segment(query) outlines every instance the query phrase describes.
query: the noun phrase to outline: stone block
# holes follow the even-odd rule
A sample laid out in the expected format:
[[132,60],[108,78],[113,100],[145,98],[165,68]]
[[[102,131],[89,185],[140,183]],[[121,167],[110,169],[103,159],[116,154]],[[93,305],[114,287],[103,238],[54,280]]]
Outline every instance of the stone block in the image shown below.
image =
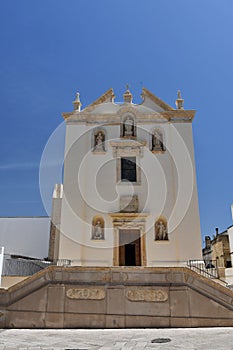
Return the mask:
[[170,318],[168,317],[156,317],[142,316],[140,315],[128,316],[129,315],[125,316],[125,327],[128,328],[165,328],[170,327]]
[[125,328],[125,316],[113,315],[106,315],[106,328]]
[[232,319],[232,316],[233,312],[225,307],[219,303],[213,300],[207,296],[205,296],[200,293],[190,289],[189,291],[190,309],[190,317],[205,317],[210,319],[213,318],[228,318]]
[[119,314],[124,315],[125,311],[125,290],[122,288],[108,288],[107,291],[107,314]]
[[185,328],[192,327],[192,322],[190,318],[188,317],[176,317],[172,316],[170,319],[170,327],[173,328]]
[[45,316],[45,327],[48,328],[63,328],[64,324],[64,313],[52,313],[47,312]]
[[142,285],[156,283],[156,284],[163,283],[168,283],[167,278],[168,274],[167,273],[155,272],[148,273],[146,270],[145,273],[142,269],[142,271],[136,269],[135,271],[130,271],[128,274],[128,278],[126,279],[130,282],[137,283],[138,285]]
[[106,301],[104,300],[71,300],[67,298],[66,297],[65,306],[65,312],[70,313],[75,312],[78,314],[93,313],[100,314],[105,313],[106,307]]
[[[106,295],[105,288],[101,286],[102,287],[94,286],[96,287],[85,285],[80,285],[76,286],[72,285],[66,285],[65,304],[65,312],[72,313],[76,312],[79,314],[90,314],[94,313],[99,314],[104,314],[106,311]],[[71,291],[76,290],[82,293],[77,293],[77,297],[69,297]]]
[[6,316],[7,312],[6,311],[2,309],[1,311],[0,309],[0,328],[5,328],[6,324]]
[[69,313],[65,313],[64,316],[64,328],[105,328],[106,320],[105,315],[91,314],[85,314]]
[[59,285],[52,285],[47,287],[47,312],[63,312],[64,310],[65,290],[65,286],[63,285],[57,286]]
[[45,313],[43,312],[38,312],[18,311],[9,311],[7,315],[7,320],[6,322],[7,328],[44,328],[45,326]]
[[209,317],[211,318],[190,318],[191,326],[192,327],[232,327],[233,325],[233,319],[229,319],[213,318]]
[[8,308],[8,310],[30,311],[41,312],[45,311],[47,302],[46,295],[46,287],[44,287],[37,290],[15,302],[11,304]]
[[125,195],[120,197],[120,212],[138,212],[139,204],[138,197],[137,195],[129,196],[128,196]]
[[[168,293],[168,288],[162,287],[127,287],[126,291],[125,306],[125,312],[127,315],[162,316],[170,316],[169,302]],[[133,291],[140,292],[137,301],[137,296],[133,302],[133,300],[129,300],[128,293],[132,293]],[[158,296],[163,293],[161,302],[158,298],[153,298],[156,296],[156,292]],[[151,293],[151,297],[152,301],[149,301],[149,297],[148,293]],[[152,300],[155,299],[155,301]]]
[[189,303],[188,290],[189,289],[180,287],[181,288],[175,287],[171,287],[170,290],[170,301],[171,317],[189,317]]

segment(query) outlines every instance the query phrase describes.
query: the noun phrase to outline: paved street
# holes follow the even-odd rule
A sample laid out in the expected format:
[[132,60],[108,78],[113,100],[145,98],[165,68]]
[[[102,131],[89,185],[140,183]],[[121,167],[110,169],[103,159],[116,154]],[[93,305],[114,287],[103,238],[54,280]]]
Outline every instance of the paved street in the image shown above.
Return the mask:
[[[177,349],[194,350],[212,350],[216,349],[221,350],[233,350],[233,328],[196,328],[192,329],[139,329],[109,330],[30,330],[0,330],[0,350],[56,350],[95,350],[99,349],[104,350],[151,350],[155,349],[158,350],[164,349],[169,350]],[[171,340],[165,343],[152,343],[152,340],[165,341]]]

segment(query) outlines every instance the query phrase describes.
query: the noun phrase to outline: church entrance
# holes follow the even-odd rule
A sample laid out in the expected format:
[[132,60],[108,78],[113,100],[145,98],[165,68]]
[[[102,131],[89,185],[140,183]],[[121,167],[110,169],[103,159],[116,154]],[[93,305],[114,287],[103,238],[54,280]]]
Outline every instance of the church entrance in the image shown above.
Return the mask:
[[119,230],[119,265],[122,266],[141,266],[141,245],[140,230],[134,229],[123,229]]

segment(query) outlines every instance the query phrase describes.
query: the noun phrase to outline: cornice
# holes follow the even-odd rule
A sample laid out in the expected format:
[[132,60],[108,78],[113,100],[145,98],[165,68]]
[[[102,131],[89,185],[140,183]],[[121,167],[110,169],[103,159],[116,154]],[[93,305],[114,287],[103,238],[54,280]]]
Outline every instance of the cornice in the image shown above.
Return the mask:
[[139,218],[145,218],[149,216],[151,214],[149,213],[143,213],[139,212],[133,213],[115,212],[113,213],[109,213],[108,215],[114,219],[125,219],[130,218],[128,219]]
[[[172,111],[168,111],[159,113],[144,114],[134,112],[136,123],[141,124],[153,123],[171,122],[191,122],[194,118],[196,111],[192,110],[176,110]],[[122,119],[122,114],[115,113],[107,114],[99,114],[79,113],[74,112],[70,113],[63,113],[63,117],[64,117],[67,124],[112,124],[116,125],[121,123]],[[134,113],[131,111],[130,109],[130,113]]]
[[162,116],[168,120],[171,121],[188,121],[192,121],[195,115],[196,111],[194,110],[175,110],[171,111],[166,111],[161,113],[161,117]]
[[115,147],[141,147],[146,146],[146,143],[148,143],[144,140],[135,140],[123,139],[119,141],[110,141],[110,146]]

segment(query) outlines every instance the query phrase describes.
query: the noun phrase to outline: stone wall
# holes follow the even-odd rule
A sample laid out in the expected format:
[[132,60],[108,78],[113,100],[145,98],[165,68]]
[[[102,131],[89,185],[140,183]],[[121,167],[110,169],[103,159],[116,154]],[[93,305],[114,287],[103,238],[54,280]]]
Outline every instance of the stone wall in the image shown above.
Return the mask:
[[213,240],[212,245],[212,258],[213,260],[217,260],[217,263],[218,267],[223,268],[227,267],[227,262],[231,262],[230,252],[229,245],[229,239],[228,235],[219,235]]
[[138,267],[130,268],[120,267],[108,268],[68,267],[70,268],[50,266],[7,290],[0,289],[0,328],[114,328],[147,327],[187,327],[222,326],[233,326],[233,292],[215,282],[205,278],[186,268],[152,268]]

